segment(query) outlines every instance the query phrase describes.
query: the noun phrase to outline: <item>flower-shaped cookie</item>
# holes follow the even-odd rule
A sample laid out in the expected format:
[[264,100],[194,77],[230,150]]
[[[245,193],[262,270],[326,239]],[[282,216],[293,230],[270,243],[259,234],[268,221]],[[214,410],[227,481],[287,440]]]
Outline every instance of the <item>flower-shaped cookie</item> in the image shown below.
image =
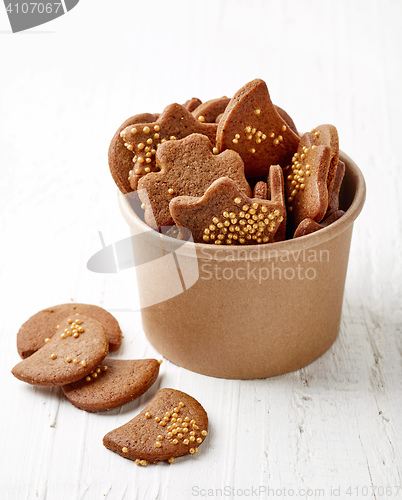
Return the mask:
[[252,244],[272,242],[277,231],[285,216],[285,206],[277,201],[272,201],[250,198],[244,194],[233,180],[226,176],[215,181],[201,198],[189,196],[176,197],[170,203],[170,210],[176,224],[180,227],[186,227],[191,231],[195,242],[201,242],[219,245],[224,244],[230,245],[235,244]]
[[270,165],[279,164],[283,167],[287,165],[296,151],[299,143],[299,138],[280,115],[271,101],[267,86],[263,80],[256,79],[248,83],[233,96],[218,124],[217,139],[217,146],[218,150],[232,149],[238,152],[244,161],[246,176],[251,177],[257,177],[268,173]]
[[121,136],[125,142],[126,148],[134,154],[132,161],[133,165],[129,177],[131,188],[135,190],[141,177],[150,172],[158,170],[155,160],[156,151],[161,144],[167,141],[181,139],[193,133],[197,133],[206,135],[213,145],[215,142],[217,125],[210,123],[203,123],[196,119],[184,106],[175,103],[166,107],[160,116],[155,122],[141,123],[127,127],[121,132]]
[[244,167],[242,159],[236,152],[228,150],[218,155],[213,154],[210,140],[203,134],[193,134],[183,139],[175,141],[169,141],[160,146],[156,154],[156,163],[161,172],[153,172],[143,177],[138,184],[138,194],[144,205],[146,223],[152,227],[157,227],[173,225],[173,220],[169,210],[169,202],[175,197],[182,195],[202,196],[210,185],[217,179],[226,176],[231,178],[245,194],[251,194],[251,189],[244,175]]

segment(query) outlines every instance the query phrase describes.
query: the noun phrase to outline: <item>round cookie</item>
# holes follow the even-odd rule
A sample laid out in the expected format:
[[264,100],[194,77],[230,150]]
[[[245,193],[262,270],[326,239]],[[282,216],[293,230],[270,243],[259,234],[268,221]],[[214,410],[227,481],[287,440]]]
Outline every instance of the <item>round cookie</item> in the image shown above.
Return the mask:
[[79,380],[95,370],[108,353],[108,343],[103,326],[93,318],[78,314],[61,322],[56,335],[47,341],[43,347],[26,359],[17,364],[12,370],[12,374],[18,379],[33,385],[48,386],[55,386],[68,384]]
[[110,432],[104,437],[103,442],[105,447],[125,458],[132,460],[139,465],[146,465],[160,461],[167,461],[171,464],[176,457],[197,453],[198,447],[204,440],[208,432],[208,416],[201,404],[192,397],[185,393],[174,389],[165,388],[160,390],[154,398],[143,411],[126,424]]
[[118,407],[141,396],[151,387],[158,377],[160,363],[154,359],[129,360],[107,359],[89,375],[82,379],[74,383],[66,385],[62,387],[63,392],[69,401],[78,408],[92,412],[108,410]]
[[100,322],[104,328],[106,336],[109,342],[109,351],[115,351],[121,346],[122,334],[117,320],[107,311],[99,306],[77,303],[69,303],[51,307],[43,310],[37,313],[27,320],[21,327],[17,335],[17,346],[18,352],[23,359],[28,357],[45,345],[45,339],[50,338],[57,332],[56,328],[65,318],[70,317],[74,318],[76,314],[82,314],[90,317]]

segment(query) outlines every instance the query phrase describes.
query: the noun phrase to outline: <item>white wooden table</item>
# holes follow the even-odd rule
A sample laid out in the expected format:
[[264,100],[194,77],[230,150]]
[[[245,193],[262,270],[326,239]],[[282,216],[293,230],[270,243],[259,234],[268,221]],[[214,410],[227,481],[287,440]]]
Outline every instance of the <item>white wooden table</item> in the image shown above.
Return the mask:
[[[257,1],[253,0],[153,1],[104,2],[84,0],[66,16],[25,33],[11,34],[4,9],[0,5],[1,78],[0,83],[0,216],[1,400],[0,498],[5,499],[107,499],[272,498],[402,498],[402,302],[401,128],[402,104],[401,28],[402,3],[398,0]],[[134,269],[117,275],[93,274],[85,267],[90,256],[101,248],[99,230],[107,244],[128,236],[128,229],[118,210],[115,186],[109,174],[106,157],[109,140],[119,124],[132,113],[161,111],[167,104],[197,96],[204,100],[232,93],[254,77],[266,79],[274,102],[288,111],[301,131],[322,123],[334,123],[338,128],[342,148],[360,165],[367,182],[368,195],[365,209],[355,224],[339,340],[322,358],[302,370],[272,379],[252,381],[221,380],[194,374],[164,361],[158,383],[140,399],[108,413],[90,414],[73,408],[56,389],[35,388],[15,380],[9,372],[19,359],[15,346],[17,330],[30,315],[47,306],[72,300],[97,304],[111,310],[133,306],[137,301]],[[171,466],[163,464],[141,468],[102,447],[103,434],[134,417],[160,387],[174,387],[190,393],[206,407],[210,420],[210,434],[198,455],[181,459]],[[143,336],[139,312],[115,313],[126,336],[116,358],[160,357]]]

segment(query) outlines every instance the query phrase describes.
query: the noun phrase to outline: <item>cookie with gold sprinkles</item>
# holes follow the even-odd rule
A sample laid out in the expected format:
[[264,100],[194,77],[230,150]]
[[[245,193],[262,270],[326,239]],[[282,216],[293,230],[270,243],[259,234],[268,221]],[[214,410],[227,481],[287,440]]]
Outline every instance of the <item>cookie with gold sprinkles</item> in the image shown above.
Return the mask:
[[273,165],[270,167],[269,174],[267,180],[267,198],[271,200],[272,202],[284,207],[283,219],[273,238],[273,242],[282,241],[286,238],[287,216],[285,196],[285,192],[283,171],[280,165]]
[[121,133],[123,139],[127,149],[133,152],[133,167],[129,176],[130,185],[133,190],[137,189],[139,179],[146,174],[159,170],[155,161],[156,153],[160,145],[167,141],[179,140],[193,133],[203,134],[210,140],[211,144],[215,144],[217,124],[211,123],[202,123],[198,120],[182,105],[175,103],[166,107],[159,117],[155,122],[141,123],[131,126],[126,127]]
[[330,198],[334,185],[337,167],[338,167],[339,155],[339,139],[337,130],[335,126],[329,124],[325,124],[316,127],[311,131],[315,137],[315,143],[317,146],[320,145],[328,146],[330,150],[330,165],[328,173],[327,182],[328,194]]
[[114,316],[104,309],[96,305],[77,303],[68,303],[50,307],[39,312],[28,319],[21,327],[17,335],[17,348],[18,352],[22,358],[27,358],[39,349],[45,345],[46,340],[51,338],[60,331],[60,325],[63,320],[68,317],[74,319],[77,314],[81,314],[92,318],[100,322],[102,325],[109,343],[109,351],[115,351],[120,347],[122,339],[122,333],[118,322]]
[[300,222],[294,233],[293,238],[296,238],[307,235],[329,226],[331,224],[343,216],[345,212],[341,210],[337,210],[327,217],[320,223],[317,222],[309,218],[307,218]]
[[198,106],[192,113],[194,117],[203,123],[211,123],[216,122],[217,117],[222,114],[225,110],[231,99],[224,96],[220,98],[210,100],[203,103]]
[[173,220],[169,210],[169,202],[175,197],[183,195],[202,196],[210,185],[217,179],[221,177],[230,177],[244,193],[251,196],[251,189],[244,175],[244,167],[243,162],[239,154],[231,150],[227,150],[220,154],[214,154],[212,146],[207,136],[200,134],[193,134],[183,139],[175,141],[168,141],[159,147],[156,156],[156,162],[161,171],[148,174],[141,179],[138,185],[138,194],[145,207],[145,219],[148,225],[157,227],[173,225]]
[[327,182],[330,165],[330,148],[326,146],[317,146],[315,143],[316,136],[312,133],[305,133],[302,137],[297,151],[293,156],[291,164],[284,168],[286,201],[288,209],[288,214],[293,223],[294,227],[298,226],[303,219],[310,218],[319,223],[324,217],[328,207],[328,193]]
[[244,194],[233,180],[226,176],[215,181],[201,198],[186,196],[175,197],[170,203],[170,211],[175,222],[179,226],[188,228],[192,233],[195,242],[221,245],[269,243],[273,241],[276,233],[285,216],[285,206],[277,201],[264,200],[255,198],[250,198]]
[[289,127],[295,134],[299,136],[296,126],[293,120],[285,110],[276,105],[274,105],[275,108],[278,113],[283,119]]
[[144,466],[161,461],[174,462],[175,458],[190,454],[197,454],[199,447],[204,441],[208,433],[208,417],[206,412],[199,402],[186,393],[170,388],[165,388],[160,390],[144,410],[130,421],[124,425],[108,433],[102,440],[105,447],[123,457],[134,461],[138,465]]
[[126,194],[132,191],[129,180],[129,174],[133,167],[133,162],[134,154],[132,150],[128,149],[121,132],[128,126],[133,126],[138,123],[145,122],[154,122],[156,118],[155,114],[143,113],[131,117],[122,124],[116,132],[110,144],[108,154],[108,159],[110,171],[113,178],[120,191],[124,194]]
[[78,314],[70,317],[61,322],[57,334],[47,341],[43,347],[29,357],[23,360],[12,369],[12,374],[18,379],[33,385],[46,386],[53,386],[69,384],[88,376],[92,371],[96,369],[108,353],[108,343],[103,326],[98,321],[83,315]]
[[141,396],[152,386],[158,377],[160,362],[154,359],[129,360],[111,359],[107,359],[87,376],[76,382],[66,385],[62,387],[63,392],[69,401],[76,407],[87,411],[94,412],[108,410],[118,407]]
[[268,174],[269,165],[280,164],[283,168],[288,164],[297,149],[300,139],[281,116],[271,101],[267,86],[263,80],[257,79],[248,83],[237,92],[231,100],[218,124],[217,139],[218,152],[227,149],[233,149],[241,155],[245,165],[245,172],[247,177],[257,177]]

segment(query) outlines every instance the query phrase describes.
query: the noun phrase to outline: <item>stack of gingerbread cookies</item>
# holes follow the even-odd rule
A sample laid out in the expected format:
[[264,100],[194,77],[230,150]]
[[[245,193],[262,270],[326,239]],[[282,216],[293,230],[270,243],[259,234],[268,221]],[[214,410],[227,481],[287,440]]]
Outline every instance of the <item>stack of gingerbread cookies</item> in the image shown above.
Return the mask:
[[[143,395],[157,380],[161,362],[154,359],[123,360],[107,358],[109,351],[116,351],[121,346],[122,334],[118,322],[109,312],[95,305],[72,303],[54,306],[38,312],[24,323],[17,334],[17,349],[23,360],[12,369],[13,376],[32,385],[53,387],[59,386],[66,397],[77,408],[92,412],[96,412],[114,409]],[[189,395],[176,389],[164,388],[159,391],[142,412],[122,426],[107,433],[103,440],[104,446],[142,466],[163,461],[173,463],[176,457],[197,453],[199,444],[203,443],[208,433],[208,416],[201,404]]]
[[113,137],[109,150],[109,164],[112,175],[121,192],[125,194],[136,192],[141,200],[146,223],[152,228],[181,236],[191,231],[194,242],[219,245],[242,245],[269,243],[307,235],[329,225],[344,214],[339,208],[339,193],[346,166],[339,159],[339,141],[336,128],[331,125],[321,125],[301,136],[289,115],[271,101],[265,81],[257,79],[245,85],[231,99],[224,97],[203,102],[195,97],[182,105],[175,103],[167,106],[161,114],[148,113],[134,116],[124,122]]

